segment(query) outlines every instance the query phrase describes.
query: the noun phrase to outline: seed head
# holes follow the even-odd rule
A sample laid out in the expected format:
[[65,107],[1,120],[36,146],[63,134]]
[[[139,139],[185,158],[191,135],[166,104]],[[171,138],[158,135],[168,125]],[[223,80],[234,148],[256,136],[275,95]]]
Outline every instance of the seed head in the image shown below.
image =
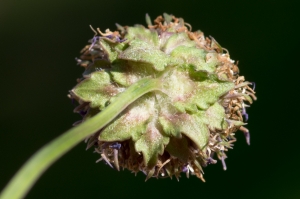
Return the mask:
[[249,86],[253,83],[245,81],[244,77],[239,75],[238,65],[230,57],[228,51],[224,48],[212,37],[208,38],[200,31],[192,31],[190,25],[184,22],[183,18],[177,18],[172,15],[165,14],[156,18],[152,24],[149,15],[146,16],[147,28],[141,25],[136,25],[132,27],[117,25],[118,31],[113,32],[107,29],[104,33],[97,29],[96,35],[90,40],[90,44],[83,49],[81,57],[76,62],[85,68],[82,78],[78,80],[78,84],[70,92],[70,97],[78,101],[79,105],[74,111],[80,113],[83,117],[81,123],[99,113],[131,85],[144,78],[155,78],[160,80],[160,88],[144,95],[129,105],[126,109],[104,128],[87,139],[87,148],[94,146],[96,151],[101,156],[98,161],[103,160],[110,166],[117,169],[126,168],[135,173],[141,171],[147,175],[147,179],[151,177],[170,177],[174,176],[178,179],[183,171],[188,177],[191,173],[204,181],[202,167],[216,163],[215,156],[221,161],[225,170],[226,151],[231,148],[236,140],[234,134],[238,129],[245,133],[247,144],[251,143],[249,132],[244,126],[248,116],[245,109],[256,99],[254,90]]

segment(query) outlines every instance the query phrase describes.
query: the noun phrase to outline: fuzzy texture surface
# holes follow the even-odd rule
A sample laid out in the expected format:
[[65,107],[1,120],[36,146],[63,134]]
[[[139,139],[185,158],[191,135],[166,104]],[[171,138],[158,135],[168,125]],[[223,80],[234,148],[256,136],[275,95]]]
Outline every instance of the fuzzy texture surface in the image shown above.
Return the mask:
[[78,63],[86,69],[82,78],[78,80],[78,84],[70,92],[70,97],[78,101],[79,106],[74,110],[83,116],[82,122],[99,113],[131,85],[144,78],[155,78],[160,80],[159,89],[146,94],[131,104],[116,118],[108,125],[87,139],[89,148],[95,145],[95,150],[107,164],[117,169],[126,168],[136,173],[141,171],[147,175],[147,179],[151,177],[170,177],[174,176],[178,179],[183,171],[188,177],[191,173],[204,181],[202,167],[216,163],[215,156],[221,161],[226,171],[225,154],[235,140],[234,134],[238,129],[245,133],[247,143],[250,144],[250,138],[249,131],[244,126],[248,116],[245,110],[256,98],[254,90],[249,86],[253,83],[245,81],[244,77],[239,75],[239,69],[235,62],[231,60],[228,51],[219,45],[213,37],[208,38],[200,31],[192,31],[190,25],[184,22],[183,18],[177,18],[171,15],[165,14],[156,18],[152,24],[149,15],[146,16],[147,28],[141,25],[136,25],[132,27],[117,25],[119,31],[113,32],[107,29],[104,33],[97,29],[99,36],[95,35],[90,41],[92,43],[84,48]]

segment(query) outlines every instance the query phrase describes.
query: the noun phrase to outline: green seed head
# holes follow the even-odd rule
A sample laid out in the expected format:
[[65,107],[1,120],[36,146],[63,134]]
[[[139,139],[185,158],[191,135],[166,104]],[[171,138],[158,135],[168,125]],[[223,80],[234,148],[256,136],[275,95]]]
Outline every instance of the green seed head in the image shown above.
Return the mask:
[[249,145],[249,132],[244,126],[248,116],[244,109],[256,99],[250,82],[245,81],[244,77],[239,75],[238,67],[230,57],[228,51],[220,46],[213,37],[208,38],[200,31],[192,32],[189,24],[185,23],[183,19],[165,14],[156,18],[153,25],[148,15],[146,17],[148,28],[141,25],[136,25],[132,27],[117,25],[119,31],[112,32],[106,29],[105,34],[98,29],[99,36],[95,36],[83,50],[78,63],[85,68],[83,77],[70,93],[70,97],[78,101],[79,105],[75,110],[83,115],[83,122],[103,110],[131,85],[144,78],[150,78],[157,79],[157,89],[144,95],[129,105],[126,109],[104,128],[88,138],[88,148],[95,145],[95,150],[107,164],[119,170],[122,166],[136,173],[141,171],[147,175],[147,179],[151,177],[180,177],[181,172],[195,175],[204,181],[202,168],[210,164],[216,163],[215,157],[222,161],[224,169],[227,169],[224,161],[226,157],[225,153],[235,140],[234,133],[238,130],[244,131]]

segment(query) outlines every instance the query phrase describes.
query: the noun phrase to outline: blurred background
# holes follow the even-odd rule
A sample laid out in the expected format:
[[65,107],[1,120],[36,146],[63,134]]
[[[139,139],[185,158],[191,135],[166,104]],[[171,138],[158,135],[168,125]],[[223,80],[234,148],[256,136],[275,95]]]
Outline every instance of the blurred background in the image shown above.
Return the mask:
[[238,132],[234,150],[230,150],[226,161],[228,170],[223,172],[221,162],[204,168],[206,184],[193,176],[188,179],[183,174],[178,183],[176,179],[151,179],[146,182],[143,174],[139,173],[136,177],[127,170],[119,172],[102,163],[94,163],[100,157],[91,150],[85,152],[85,144],[81,143],[64,156],[46,171],[25,198],[79,198],[127,198],[131,197],[144,198],[232,198],[300,198],[299,144],[298,111],[299,104],[297,95],[299,79],[297,69],[300,63],[296,60],[299,55],[299,14],[299,6],[296,1],[289,0],[283,1],[264,0],[242,1],[188,1],[172,1],[94,0],[85,1],[73,0],[64,0],[40,1],[36,0],[18,1],[0,0],[0,165],[0,188],[2,189],[9,180],[28,158],[41,147],[71,127],[73,123],[80,119],[79,115],[73,113],[74,106],[67,97],[68,92],[76,83],[76,78],[81,77],[83,69],[76,65],[75,58],[80,56],[79,52],[94,35],[89,26],[98,27],[103,31],[107,28],[114,31],[116,22],[122,25],[145,24],[145,13],[149,13],[153,20],[165,12],[184,18],[196,30],[201,29],[207,36],[211,35],[224,47],[229,50],[232,59],[239,61],[240,74],[245,76],[247,80],[255,82],[258,100],[247,110],[249,114],[249,127],[251,134],[251,146],[247,146],[243,134]]

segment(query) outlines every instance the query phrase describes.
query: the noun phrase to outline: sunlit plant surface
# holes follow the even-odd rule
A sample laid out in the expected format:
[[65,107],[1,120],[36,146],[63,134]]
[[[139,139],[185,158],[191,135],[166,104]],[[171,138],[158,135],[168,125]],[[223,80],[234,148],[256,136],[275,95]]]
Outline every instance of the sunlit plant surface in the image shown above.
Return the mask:
[[250,144],[249,130],[244,127],[248,118],[246,109],[256,98],[252,83],[245,80],[244,76],[240,76],[238,66],[230,57],[228,51],[219,44],[211,37],[205,37],[202,31],[193,31],[190,25],[184,22],[183,18],[177,18],[172,15],[165,14],[156,18],[153,24],[147,14],[146,18],[147,26],[137,25],[132,27],[117,25],[118,31],[113,32],[107,29],[103,34],[100,29],[94,30],[95,36],[90,40],[90,44],[83,49],[81,57],[77,59],[78,64],[85,68],[82,78],[78,79],[78,83],[70,92],[69,97],[80,104],[74,110],[82,115],[82,120],[76,123],[75,127],[65,133],[36,153],[20,170],[2,193],[0,198],[22,198],[44,170],[62,155],[82,140],[87,140],[87,148],[93,147],[99,155],[99,161],[104,161],[111,167],[116,169],[125,168],[135,173],[142,171],[148,178],[174,177],[178,179],[182,173],[194,175],[204,181],[203,174],[203,168],[210,164],[215,164],[218,158],[226,171],[225,152],[233,146],[235,132],[240,130],[245,134],[247,143]]

